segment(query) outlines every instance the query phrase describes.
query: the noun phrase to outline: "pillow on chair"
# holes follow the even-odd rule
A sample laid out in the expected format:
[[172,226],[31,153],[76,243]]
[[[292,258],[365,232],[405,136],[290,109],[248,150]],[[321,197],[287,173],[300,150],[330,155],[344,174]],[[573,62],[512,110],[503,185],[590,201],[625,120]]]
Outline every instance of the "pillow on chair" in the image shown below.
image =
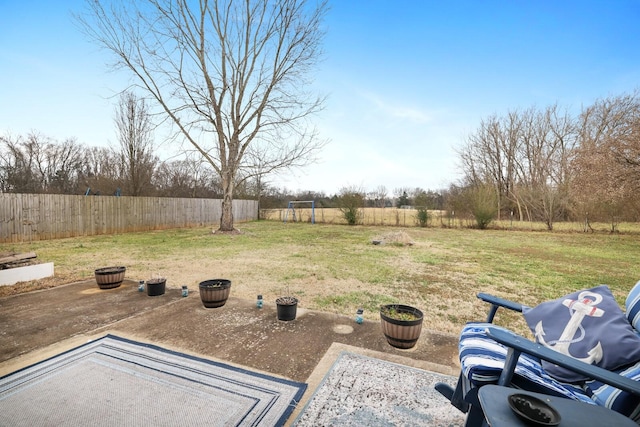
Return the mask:
[[[538,343],[585,362],[596,365],[608,370],[613,370],[640,361],[640,337],[636,334],[607,286],[603,285],[591,289],[579,291],[558,299],[542,303],[536,307],[523,309],[523,314]],[[543,360],[543,368],[553,377],[564,382],[577,382],[586,380],[586,377]]]
[[640,330],[640,282],[639,280],[629,293],[627,297],[625,302],[626,310],[626,315],[628,320],[637,332]]

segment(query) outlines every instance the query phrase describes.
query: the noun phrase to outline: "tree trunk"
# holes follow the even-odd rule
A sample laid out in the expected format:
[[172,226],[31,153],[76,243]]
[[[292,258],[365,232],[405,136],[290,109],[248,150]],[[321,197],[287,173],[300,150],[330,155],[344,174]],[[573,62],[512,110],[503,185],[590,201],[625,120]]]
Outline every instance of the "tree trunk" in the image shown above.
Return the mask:
[[233,179],[225,176],[222,180],[223,199],[222,202],[222,212],[220,222],[220,226],[219,231],[228,232],[234,230],[233,209],[233,196],[234,186]]

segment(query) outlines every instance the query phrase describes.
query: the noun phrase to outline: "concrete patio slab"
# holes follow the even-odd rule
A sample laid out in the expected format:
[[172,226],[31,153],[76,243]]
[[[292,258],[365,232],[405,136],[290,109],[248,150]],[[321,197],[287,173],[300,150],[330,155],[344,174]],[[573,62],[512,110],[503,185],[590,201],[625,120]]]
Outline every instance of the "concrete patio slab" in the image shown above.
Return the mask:
[[137,290],[137,282],[126,280],[117,289],[101,290],[93,279],[44,290],[0,298],[0,334],[3,344],[0,348],[0,376],[45,359],[109,333],[175,350],[309,383],[306,401],[341,351],[345,350],[449,375],[458,375],[457,337],[423,329],[420,339],[414,349],[402,350],[390,346],[380,331],[380,322],[368,321],[358,325],[350,316],[309,310],[299,307],[297,318],[289,323],[277,320],[275,303],[266,302],[262,309],[256,308],[255,302],[231,297],[223,307],[206,309],[201,302],[197,290],[190,290],[188,297],[182,297],[180,289],[168,289],[164,295],[151,297]]

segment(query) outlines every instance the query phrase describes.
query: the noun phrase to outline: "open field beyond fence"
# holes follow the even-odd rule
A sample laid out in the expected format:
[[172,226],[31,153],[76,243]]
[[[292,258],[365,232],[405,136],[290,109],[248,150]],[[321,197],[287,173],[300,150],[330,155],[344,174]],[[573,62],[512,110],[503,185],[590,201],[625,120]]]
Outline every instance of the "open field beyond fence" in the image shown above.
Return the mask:
[[[187,283],[196,299],[199,281],[214,278],[229,278],[232,282],[232,295],[252,300],[262,293],[268,302],[287,293],[299,298],[301,307],[350,315],[363,306],[367,319],[378,320],[377,308],[383,303],[398,302],[417,306],[424,311],[429,329],[456,334],[465,322],[485,318],[486,308],[475,297],[476,292],[488,292],[531,305],[583,288],[608,283],[621,304],[630,289],[640,278],[640,240],[637,234],[579,233],[557,233],[522,231],[354,226],[255,221],[238,225],[242,234],[233,235],[215,234],[207,227],[93,236],[0,245],[0,252],[36,252],[39,262],[55,262],[56,278],[0,288],[0,295],[61,284],[93,276],[93,269],[113,265],[126,265],[128,279],[148,279],[155,276],[167,277],[167,286],[177,288]],[[518,315],[499,315],[497,321],[522,332],[525,328]],[[373,245],[372,240],[380,240],[385,244]]]
[[[272,220],[286,222],[312,222],[312,214],[314,214],[316,223],[329,224],[347,224],[338,208],[315,208],[314,213],[309,207],[296,207],[295,210],[289,209],[265,209],[261,210],[261,219]],[[412,227],[417,225],[415,209],[386,208],[361,208],[359,222],[363,225],[372,225],[393,226]],[[446,215],[446,211],[429,211],[430,215],[430,223],[440,225],[441,221],[447,223],[451,220]]]
[[[314,213],[309,207],[296,207],[295,212],[290,209],[262,209],[259,216],[263,219],[284,222],[302,222],[311,223],[313,215],[316,224],[348,224],[338,208],[316,208]],[[417,209],[389,207],[387,208],[364,208],[360,209],[359,225],[365,225],[403,227],[418,227]],[[470,216],[460,216],[444,210],[429,210],[427,227],[466,228],[475,228],[475,220]],[[519,221],[515,219],[497,219],[490,223],[488,228],[502,230],[547,231],[547,225],[540,221]],[[583,232],[585,228],[585,222],[571,222],[559,221],[552,224],[555,231]],[[629,232],[640,233],[640,224],[627,222],[616,223],[616,231],[624,233]],[[610,232],[612,227],[611,223],[590,223],[589,232]]]

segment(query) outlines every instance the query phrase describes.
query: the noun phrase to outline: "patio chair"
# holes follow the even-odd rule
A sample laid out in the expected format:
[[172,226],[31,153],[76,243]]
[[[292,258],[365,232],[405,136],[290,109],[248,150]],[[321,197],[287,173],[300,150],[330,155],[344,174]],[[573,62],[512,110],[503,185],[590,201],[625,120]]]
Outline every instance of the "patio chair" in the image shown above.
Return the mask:
[[[600,356],[599,364],[612,361],[611,356],[621,356],[614,364],[615,369],[597,366],[564,354],[567,349],[551,349],[544,332],[534,328],[536,339],[542,343],[537,343],[493,323],[497,310],[502,308],[522,313],[531,327],[531,316],[536,314],[533,308],[484,293],[479,293],[476,297],[490,304],[489,312],[485,322],[469,323],[462,330],[459,342],[461,372],[455,388],[443,383],[437,384],[435,388],[457,408],[467,414],[466,426],[482,426],[485,420],[478,397],[479,388],[487,384],[496,384],[554,396],[564,397],[586,403],[603,406],[621,413],[640,424],[640,331],[640,280],[630,292],[626,300],[626,313],[620,310],[607,287],[603,286],[582,292],[588,295],[590,291],[608,293],[619,314],[611,306],[607,306],[610,313],[615,313],[615,326],[608,326],[604,329],[603,340],[613,339],[615,351],[605,352],[604,356],[596,351],[589,354]],[[573,303],[570,297],[547,303],[544,309],[560,304],[569,306]],[[543,324],[546,329],[554,318],[542,310],[542,320],[536,327]],[[585,316],[599,316],[598,309],[593,302],[587,302],[589,311]],[[572,380],[566,381],[565,374],[576,377]],[[562,375],[556,376],[558,370],[563,370]],[[587,335],[583,329],[580,339]]]

